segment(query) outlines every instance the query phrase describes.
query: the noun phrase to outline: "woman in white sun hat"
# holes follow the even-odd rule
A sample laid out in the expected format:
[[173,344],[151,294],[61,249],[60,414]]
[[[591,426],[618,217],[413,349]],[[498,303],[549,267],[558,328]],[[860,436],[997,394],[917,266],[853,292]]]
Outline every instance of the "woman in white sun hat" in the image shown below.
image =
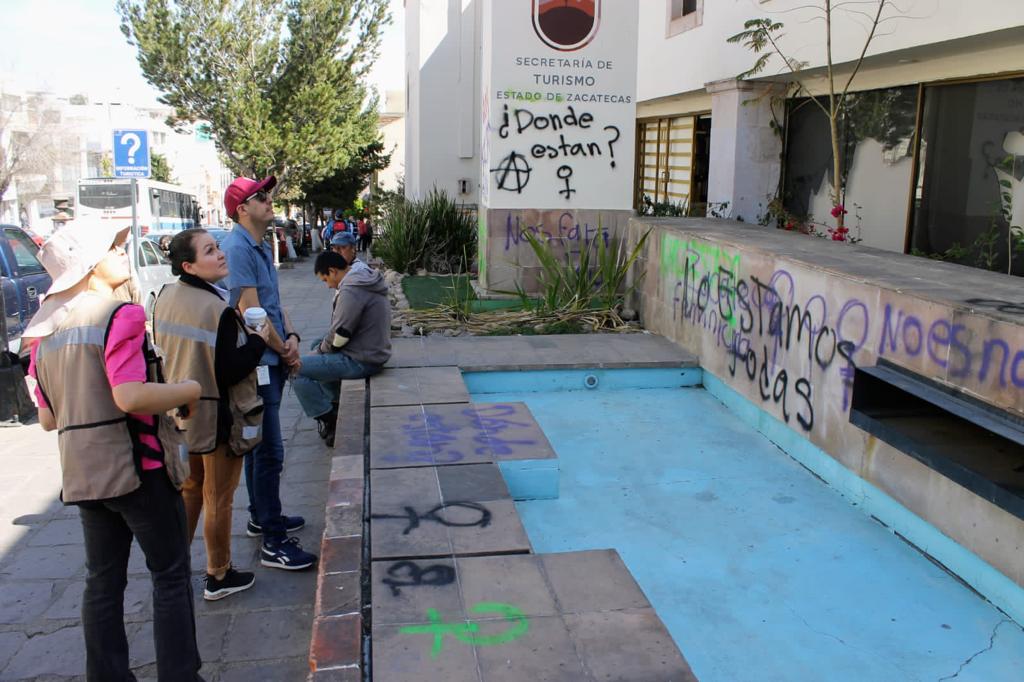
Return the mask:
[[85,636],[87,680],[104,682],[132,680],[123,615],[123,598],[132,539],[137,539],[153,577],[154,633],[159,679],[197,681],[201,664],[196,643],[188,535],[180,487],[187,474],[187,459],[181,456],[181,437],[167,411],[177,408],[183,417],[201,396],[198,382],[160,383],[160,366],[146,339],[144,310],[139,306],[114,299],[114,291],[131,277],[125,248],[126,232],[101,219],[79,218],[45,242],[38,255],[54,282],[24,335],[33,340],[30,373],[36,380],[40,423],[45,430],[57,430],[62,470],[62,502],[79,506],[85,545],[87,576],[82,606],[82,622]]

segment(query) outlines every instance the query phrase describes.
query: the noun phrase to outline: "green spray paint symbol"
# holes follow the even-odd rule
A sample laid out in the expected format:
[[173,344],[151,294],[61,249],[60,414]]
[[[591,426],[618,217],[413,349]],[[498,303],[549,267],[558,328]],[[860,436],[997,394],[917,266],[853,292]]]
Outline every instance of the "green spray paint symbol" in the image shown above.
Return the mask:
[[479,602],[469,610],[471,614],[498,613],[513,625],[506,630],[494,635],[479,635],[479,623],[442,623],[439,613],[433,608],[427,608],[427,617],[430,623],[425,625],[411,625],[400,628],[399,632],[406,634],[430,634],[434,638],[431,650],[431,658],[436,658],[442,650],[445,635],[450,635],[467,644],[474,646],[491,646],[503,644],[513,641],[527,632],[529,627],[528,620],[523,612],[515,606],[508,604],[488,602]]

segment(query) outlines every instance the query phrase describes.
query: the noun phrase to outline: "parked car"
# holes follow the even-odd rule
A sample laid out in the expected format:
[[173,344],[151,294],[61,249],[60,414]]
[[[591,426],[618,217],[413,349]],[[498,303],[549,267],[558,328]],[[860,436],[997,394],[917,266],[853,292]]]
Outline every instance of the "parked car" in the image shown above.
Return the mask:
[[154,306],[157,296],[164,285],[178,280],[171,272],[171,266],[156,242],[148,239],[142,239],[139,243],[137,255],[137,274],[139,289],[139,303],[145,307],[147,319],[152,320]]
[[19,227],[12,225],[0,225],[0,277],[6,314],[8,345],[10,351],[18,355],[27,364],[29,348],[22,348],[21,339],[22,332],[38,309],[41,298],[48,289],[52,281],[37,257],[38,248],[29,235]]

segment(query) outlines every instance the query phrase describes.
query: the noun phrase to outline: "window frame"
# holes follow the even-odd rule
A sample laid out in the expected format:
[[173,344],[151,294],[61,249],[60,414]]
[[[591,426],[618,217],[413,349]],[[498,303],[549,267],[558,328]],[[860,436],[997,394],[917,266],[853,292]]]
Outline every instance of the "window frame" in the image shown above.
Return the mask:
[[694,11],[675,18],[672,11],[673,0],[666,0],[666,39],[699,27],[703,24],[704,0],[695,0],[696,7]]
[[[13,228],[4,228],[3,233],[13,255],[14,263],[19,276],[46,273],[45,269],[38,258],[38,248],[32,240],[23,231]],[[19,249],[15,246],[20,246],[24,251],[26,255],[31,256],[32,262],[24,262],[19,257]]]

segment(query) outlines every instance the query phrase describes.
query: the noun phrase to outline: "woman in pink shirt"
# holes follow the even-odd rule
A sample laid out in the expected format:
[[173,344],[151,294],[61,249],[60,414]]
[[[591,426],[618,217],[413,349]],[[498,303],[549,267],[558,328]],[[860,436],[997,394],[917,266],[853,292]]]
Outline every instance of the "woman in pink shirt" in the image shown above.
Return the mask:
[[177,408],[184,417],[200,398],[200,385],[193,380],[170,384],[149,381],[159,367],[146,339],[144,310],[137,305],[117,302],[113,291],[129,279],[130,269],[124,246],[127,232],[99,219],[79,219],[50,238],[40,250],[40,258],[54,282],[24,335],[35,340],[29,374],[38,380],[39,420],[44,430],[57,430],[61,457],[63,502],[78,505],[83,528],[87,574],[81,614],[86,646],[86,675],[89,682],[132,681],[123,615],[123,598],[132,539],[138,540],[153,580],[154,635],[159,679],[198,681],[201,662],[196,644],[188,535],[180,489],[187,467],[180,459],[174,431],[164,413]]

